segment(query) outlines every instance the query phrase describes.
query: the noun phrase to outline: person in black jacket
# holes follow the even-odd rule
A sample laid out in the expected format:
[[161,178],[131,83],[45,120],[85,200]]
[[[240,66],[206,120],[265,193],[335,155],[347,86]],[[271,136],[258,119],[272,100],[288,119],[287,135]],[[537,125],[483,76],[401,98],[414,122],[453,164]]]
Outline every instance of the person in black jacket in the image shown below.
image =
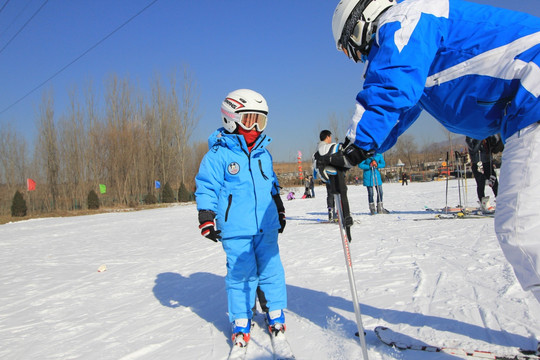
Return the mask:
[[477,195],[483,211],[492,211],[495,209],[489,205],[489,197],[485,197],[485,185],[488,184],[492,189],[494,195],[496,198],[498,191],[498,180],[495,171],[495,167],[493,161],[493,154],[501,151],[503,146],[499,135],[494,135],[482,140],[477,140],[470,137],[466,137],[466,141],[472,166],[471,167],[477,186]]

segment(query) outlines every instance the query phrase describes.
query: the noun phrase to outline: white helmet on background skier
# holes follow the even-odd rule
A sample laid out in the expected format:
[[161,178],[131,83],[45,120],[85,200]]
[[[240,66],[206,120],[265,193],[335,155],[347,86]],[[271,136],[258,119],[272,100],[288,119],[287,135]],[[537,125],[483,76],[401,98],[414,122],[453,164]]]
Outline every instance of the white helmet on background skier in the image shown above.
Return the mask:
[[335,42],[338,50],[343,51],[348,57],[356,62],[363,61],[363,58],[368,56],[372,41],[377,29],[376,21],[382,13],[390,7],[396,4],[396,0],[341,0],[335,9],[332,21],[332,29]]
[[234,133],[238,125],[247,130],[251,130],[254,128],[261,133],[265,129],[267,122],[268,106],[264,97],[260,94],[252,90],[246,89],[238,89],[228,94],[222,104],[221,110],[223,125],[226,131],[230,133]]

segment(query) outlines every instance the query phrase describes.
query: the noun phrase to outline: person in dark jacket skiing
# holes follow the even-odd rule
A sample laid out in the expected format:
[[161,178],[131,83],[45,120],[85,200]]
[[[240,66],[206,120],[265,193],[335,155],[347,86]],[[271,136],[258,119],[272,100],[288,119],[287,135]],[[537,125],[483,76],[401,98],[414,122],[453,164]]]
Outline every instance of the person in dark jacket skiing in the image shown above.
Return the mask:
[[317,150],[313,155],[313,167],[318,178],[326,183],[327,191],[327,197],[328,215],[329,221],[338,221],[337,216],[337,211],[334,198],[334,194],[339,193],[341,200],[341,205],[344,219],[343,220],[349,241],[351,240],[350,228],[354,222],[350,214],[350,210],[347,193],[347,187],[345,183],[344,171],[338,171],[331,166],[319,167],[317,159],[324,155],[337,154],[340,150],[340,144],[332,143],[332,133],[328,130],[324,130],[319,134],[320,142],[318,143]]
[[[320,141],[317,147],[317,152],[321,152],[325,154],[332,151],[336,151],[336,144],[332,140],[332,133],[328,130],[322,130],[319,137]],[[328,221],[337,221],[337,215],[335,206],[334,201],[334,197],[333,193],[336,192],[332,189],[332,185],[330,181],[323,181],[325,182],[327,193],[327,199]],[[314,161],[314,172],[315,178],[318,178],[322,180],[322,176],[318,174],[316,164]],[[338,173],[333,169],[327,169],[327,178],[332,175],[336,175]]]
[[336,47],[354,61],[365,63],[363,89],[356,95],[356,110],[352,118],[343,151],[320,158],[317,165],[346,169],[358,164],[376,152],[383,153],[395,144],[399,136],[407,130],[424,109],[450,131],[481,140],[499,133],[505,145],[500,173],[495,222],[495,230],[501,247],[523,288],[531,291],[540,303],[540,245],[535,224],[540,223],[540,214],[535,210],[540,197],[536,184],[540,181],[540,123],[540,19],[528,14],[457,0],[341,0],[336,8],[332,20],[332,29]]
[[[471,169],[477,185],[477,194],[481,207],[482,211],[489,212],[494,211],[494,208],[489,205],[489,197],[485,197],[485,188],[486,182],[491,188],[496,198],[498,191],[498,180],[495,171],[493,159],[493,153],[501,142],[500,136],[494,135],[482,140],[477,140],[470,137],[465,138],[471,162]],[[504,146],[500,144],[500,152]]]
[[283,309],[287,307],[285,276],[279,253],[278,236],[286,227],[285,210],[279,192],[279,184],[273,168],[272,158],[266,147],[272,140],[262,133],[267,123],[268,106],[263,96],[253,90],[239,89],[228,94],[221,106],[223,126],[211,135],[208,142],[210,151],[203,158],[196,179],[196,198],[201,234],[214,242],[220,241],[227,256],[227,267],[226,284],[229,318],[232,324],[233,344],[245,347],[250,338],[251,321],[258,287],[260,300],[264,298],[268,311],[266,315],[269,327],[274,335],[285,331],[285,321]]
[[403,172],[401,176],[402,186],[403,186],[407,185],[408,187],[408,181],[409,177],[407,173],[405,172]]

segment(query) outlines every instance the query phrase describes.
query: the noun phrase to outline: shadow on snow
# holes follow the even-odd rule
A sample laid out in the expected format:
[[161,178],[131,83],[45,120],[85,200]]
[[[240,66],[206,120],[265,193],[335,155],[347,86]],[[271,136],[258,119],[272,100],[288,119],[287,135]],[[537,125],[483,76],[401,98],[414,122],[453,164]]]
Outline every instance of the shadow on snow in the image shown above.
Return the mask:
[[[168,272],[157,275],[153,292],[162,305],[170,308],[187,307],[207,322],[212,324],[228,338],[230,331],[227,315],[227,300],[224,277],[204,272],[193,273],[188,278],[177,273]],[[360,304],[362,316],[368,316],[392,324],[408,324],[416,327],[427,326],[440,331],[451,332],[496,345],[528,348],[531,343],[531,339],[518,335],[499,330],[489,329],[457,320],[397,310],[382,309],[366,304]],[[288,310],[324,329],[328,324],[328,319],[336,317],[341,322],[346,333],[353,334],[357,331],[357,326],[354,320],[345,319],[332,309],[337,309],[354,312],[352,301],[322,292],[291,285],[287,285],[288,301]]]

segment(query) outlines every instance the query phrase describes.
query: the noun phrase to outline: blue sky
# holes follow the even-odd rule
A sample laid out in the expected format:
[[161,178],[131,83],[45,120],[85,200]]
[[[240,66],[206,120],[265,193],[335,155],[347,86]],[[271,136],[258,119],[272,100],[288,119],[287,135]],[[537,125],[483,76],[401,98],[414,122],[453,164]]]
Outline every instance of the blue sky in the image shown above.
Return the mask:
[[[44,90],[53,90],[56,117],[67,111],[69,92],[76,86],[81,92],[91,80],[98,96],[102,98],[106,80],[112,74],[129,78],[150,96],[149,89],[156,72],[165,80],[172,71],[188,66],[197,84],[200,121],[193,140],[206,141],[207,136],[221,124],[219,110],[222,99],[229,91],[239,88],[251,88],[262,93],[268,101],[270,110],[267,131],[274,141],[270,148],[276,161],[295,161],[298,149],[308,156],[314,150],[320,130],[328,126],[331,115],[346,124],[353,110],[356,93],[361,89],[363,66],[352,62],[335,49],[331,31],[331,17],[338,0],[280,0],[264,1],[242,0],[225,1],[191,0],[159,0],[129,23],[16,105],[12,104],[74,60],[154,0],[0,0],[0,32],[0,84],[0,124],[10,124],[31,143],[35,137],[35,123]],[[408,132],[416,137],[418,144],[445,139],[440,124],[423,114]],[[540,16],[540,0],[475,0],[474,2],[509,8]],[[29,21],[30,17],[43,5],[42,9]]]

